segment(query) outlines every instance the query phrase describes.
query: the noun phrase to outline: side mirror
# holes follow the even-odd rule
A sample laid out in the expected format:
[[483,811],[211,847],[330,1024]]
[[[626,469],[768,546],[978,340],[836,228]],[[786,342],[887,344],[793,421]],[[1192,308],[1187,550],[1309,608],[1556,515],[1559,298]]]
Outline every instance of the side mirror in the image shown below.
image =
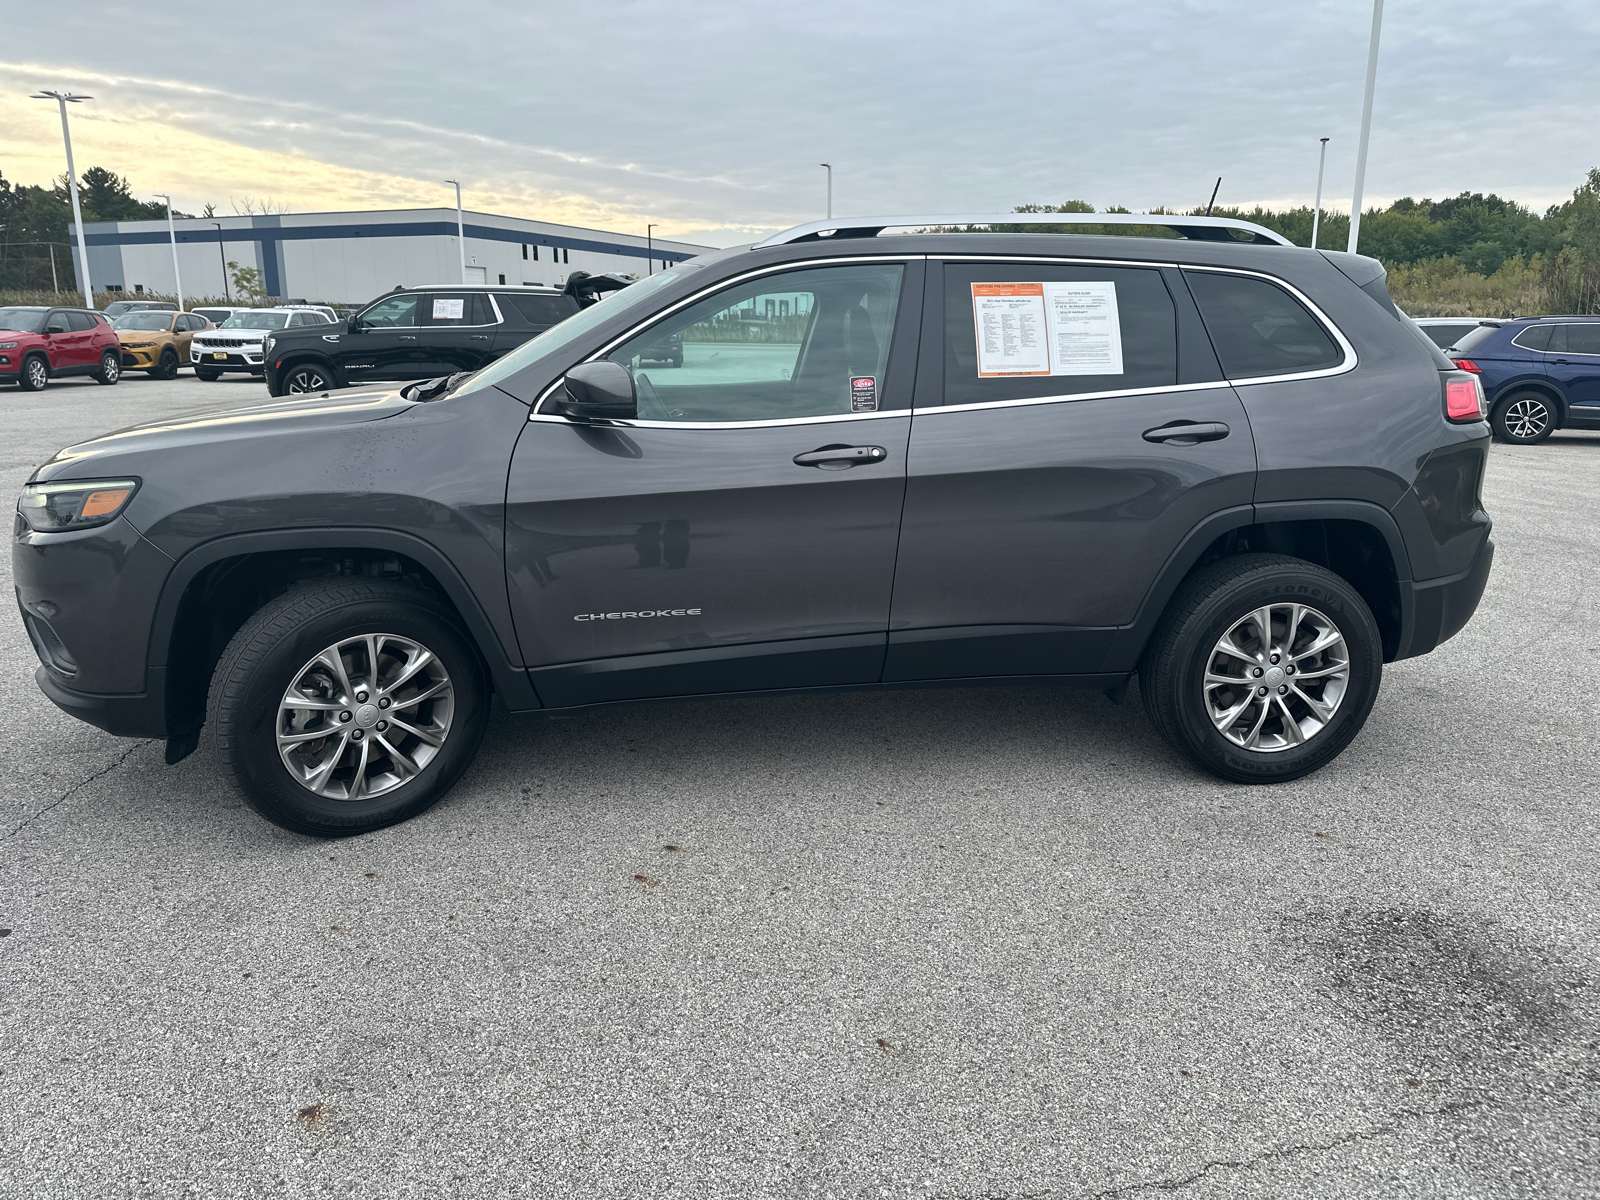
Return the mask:
[[558,399],[557,406],[564,415],[579,420],[624,420],[637,418],[637,404],[633,375],[621,365],[610,361],[597,361],[576,365],[564,377],[564,394]]
[[59,334],[68,332],[66,325],[57,322],[53,322],[46,327],[45,334]]
[[347,327],[346,332],[350,334],[355,334],[361,332],[362,328],[360,317],[356,315],[351,315],[346,322]]

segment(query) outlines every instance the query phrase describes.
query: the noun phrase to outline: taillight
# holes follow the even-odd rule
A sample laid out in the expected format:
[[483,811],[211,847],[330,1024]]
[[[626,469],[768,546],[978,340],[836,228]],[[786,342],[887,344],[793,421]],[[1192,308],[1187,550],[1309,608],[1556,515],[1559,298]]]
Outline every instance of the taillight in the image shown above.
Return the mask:
[[1471,359],[1463,358],[1456,358],[1452,360],[1457,369],[1477,374],[1482,374],[1482,368]]
[[1443,383],[1446,418],[1452,422],[1469,423],[1483,420],[1485,415],[1485,404],[1481,384],[1476,375],[1446,375]]

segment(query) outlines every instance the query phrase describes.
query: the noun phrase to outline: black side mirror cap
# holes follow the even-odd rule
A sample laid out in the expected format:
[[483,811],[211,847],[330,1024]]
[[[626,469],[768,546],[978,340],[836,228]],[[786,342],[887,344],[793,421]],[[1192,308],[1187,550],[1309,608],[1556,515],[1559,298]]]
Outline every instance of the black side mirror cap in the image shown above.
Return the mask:
[[51,334],[65,333],[69,331],[65,325],[51,323],[44,332],[48,335]]
[[566,416],[580,420],[628,420],[637,418],[636,391],[632,374],[619,364],[607,360],[579,364],[568,371],[563,381],[563,392],[558,395],[557,407]]
[[352,334],[359,333],[362,327],[361,322],[359,317],[353,315],[346,320],[346,332]]

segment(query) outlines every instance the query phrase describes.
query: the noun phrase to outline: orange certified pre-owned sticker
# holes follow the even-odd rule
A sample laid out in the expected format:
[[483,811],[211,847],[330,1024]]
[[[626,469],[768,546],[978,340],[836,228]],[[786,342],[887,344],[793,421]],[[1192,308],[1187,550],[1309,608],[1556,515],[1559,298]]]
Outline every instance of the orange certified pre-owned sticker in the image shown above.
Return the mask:
[[1046,323],[1044,286],[1042,282],[971,283],[978,377],[1051,375]]

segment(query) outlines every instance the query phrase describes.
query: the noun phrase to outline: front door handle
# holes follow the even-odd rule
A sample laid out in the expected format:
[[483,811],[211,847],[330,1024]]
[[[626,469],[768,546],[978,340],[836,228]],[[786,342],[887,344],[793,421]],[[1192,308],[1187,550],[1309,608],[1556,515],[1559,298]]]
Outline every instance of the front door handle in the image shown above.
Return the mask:
[[408,335],[402,334],[398,336],[398,340],[413,342],[417,341],[416,335]]
[[860,464],[884,461],[887,456],[886,449],[876,446],[840,446],[823,447],[813,451],[796,455],[793,460],[796,465],[817,467],[826,470],[843,470]]
[[1204,422],[1179,421],[1145,431],[1142,435],[1145,441],[1184,445],[1192,445],[1202,441],[1211,441],[1227,437],[1230,432],[1229,426],[1221,422]]
[[489,335],[480,335],[470,335],[470,340],[491,340]]

